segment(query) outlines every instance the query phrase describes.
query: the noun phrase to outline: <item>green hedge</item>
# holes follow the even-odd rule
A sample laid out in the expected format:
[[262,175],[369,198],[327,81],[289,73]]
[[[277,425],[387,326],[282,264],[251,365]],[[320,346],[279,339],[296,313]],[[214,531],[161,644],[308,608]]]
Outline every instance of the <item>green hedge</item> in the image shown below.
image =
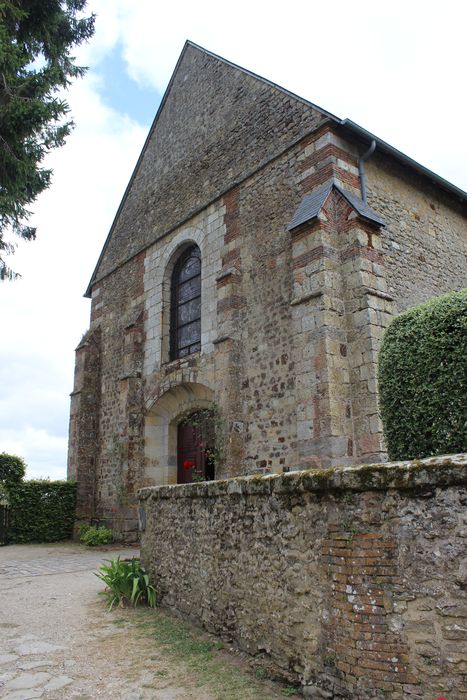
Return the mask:
[[384,336],[379,356],[379,385],[381,413],[389,456],[391,460],[420,458],[435,455],[462,452],[467,449],[467,440],[465,422],[467,411],[466,353],[467,323],[467,289],[433,299],[402,314],[391,323]]
[[8,542],[13,543],[40,542],[50,542],[70,538],[72,533],[75,515],[76,489],[76,483],[67,481],[30,480],[18,483],[10,486],[8,490],[11,509],[11,519],[8,534]]

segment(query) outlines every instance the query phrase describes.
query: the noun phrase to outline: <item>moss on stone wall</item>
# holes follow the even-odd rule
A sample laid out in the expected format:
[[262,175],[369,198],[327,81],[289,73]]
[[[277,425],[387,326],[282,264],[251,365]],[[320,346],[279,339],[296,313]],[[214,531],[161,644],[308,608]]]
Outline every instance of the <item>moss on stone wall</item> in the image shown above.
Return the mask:
[[238,494],[263,495],[322,491],[368,491],[392,489],[412,489],[441,486],[461,485],[467,483],[467,459],[465,454],[442,456],[420,460],[356,466],[352,467],[336,467],[289,472],[282,475],[256,475],[209,482],[144,488],[139,493],[140,502],[148,499],[185,498],[210,498]]

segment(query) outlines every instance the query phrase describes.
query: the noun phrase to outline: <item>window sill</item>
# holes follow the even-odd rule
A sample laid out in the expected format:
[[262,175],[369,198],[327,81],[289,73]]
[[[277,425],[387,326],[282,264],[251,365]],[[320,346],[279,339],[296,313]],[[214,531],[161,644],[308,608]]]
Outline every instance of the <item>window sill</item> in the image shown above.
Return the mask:
[[162,364],[161,369],[166,373],[164,374],[169,374],[179,369],[189,368],[196,367],[199,363],[201,352],[201,350],[181,358],[178,358]]

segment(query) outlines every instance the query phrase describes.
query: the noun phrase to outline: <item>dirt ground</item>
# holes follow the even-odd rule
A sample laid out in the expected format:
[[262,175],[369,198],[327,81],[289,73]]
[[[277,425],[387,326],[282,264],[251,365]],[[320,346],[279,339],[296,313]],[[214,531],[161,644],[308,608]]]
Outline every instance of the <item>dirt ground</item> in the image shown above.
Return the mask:
[[5,700],[26,700],[38,698],[87,700],[91,698],[137,700],[149,698],[156,700],[237,700],[280,698],[294,694],[292,688],[282,687],[263,678],[261,670],[254,673],[244,659],[222,647],[218,640],[182,624],[159,610],[139,609],[119,609],[108,612],[104,600],[96,594],[104,587],[93,573],[103,560],[120,554],[125,557],[138,555],[138,550],[90,550],[72,543],[49,545],[12,545],[0,548],[0,699]]

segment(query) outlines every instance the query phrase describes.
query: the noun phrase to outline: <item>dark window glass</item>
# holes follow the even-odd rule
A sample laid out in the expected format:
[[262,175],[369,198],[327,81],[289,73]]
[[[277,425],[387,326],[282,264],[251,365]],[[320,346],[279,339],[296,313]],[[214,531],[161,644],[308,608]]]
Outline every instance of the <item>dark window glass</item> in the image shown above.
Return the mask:
[[171,360],[199,351],[201,346],[201,258],[199,249],[195,244],[183,252],[176,263],[172,276],[171,291],[171,318],[170,341],[170,356]]

